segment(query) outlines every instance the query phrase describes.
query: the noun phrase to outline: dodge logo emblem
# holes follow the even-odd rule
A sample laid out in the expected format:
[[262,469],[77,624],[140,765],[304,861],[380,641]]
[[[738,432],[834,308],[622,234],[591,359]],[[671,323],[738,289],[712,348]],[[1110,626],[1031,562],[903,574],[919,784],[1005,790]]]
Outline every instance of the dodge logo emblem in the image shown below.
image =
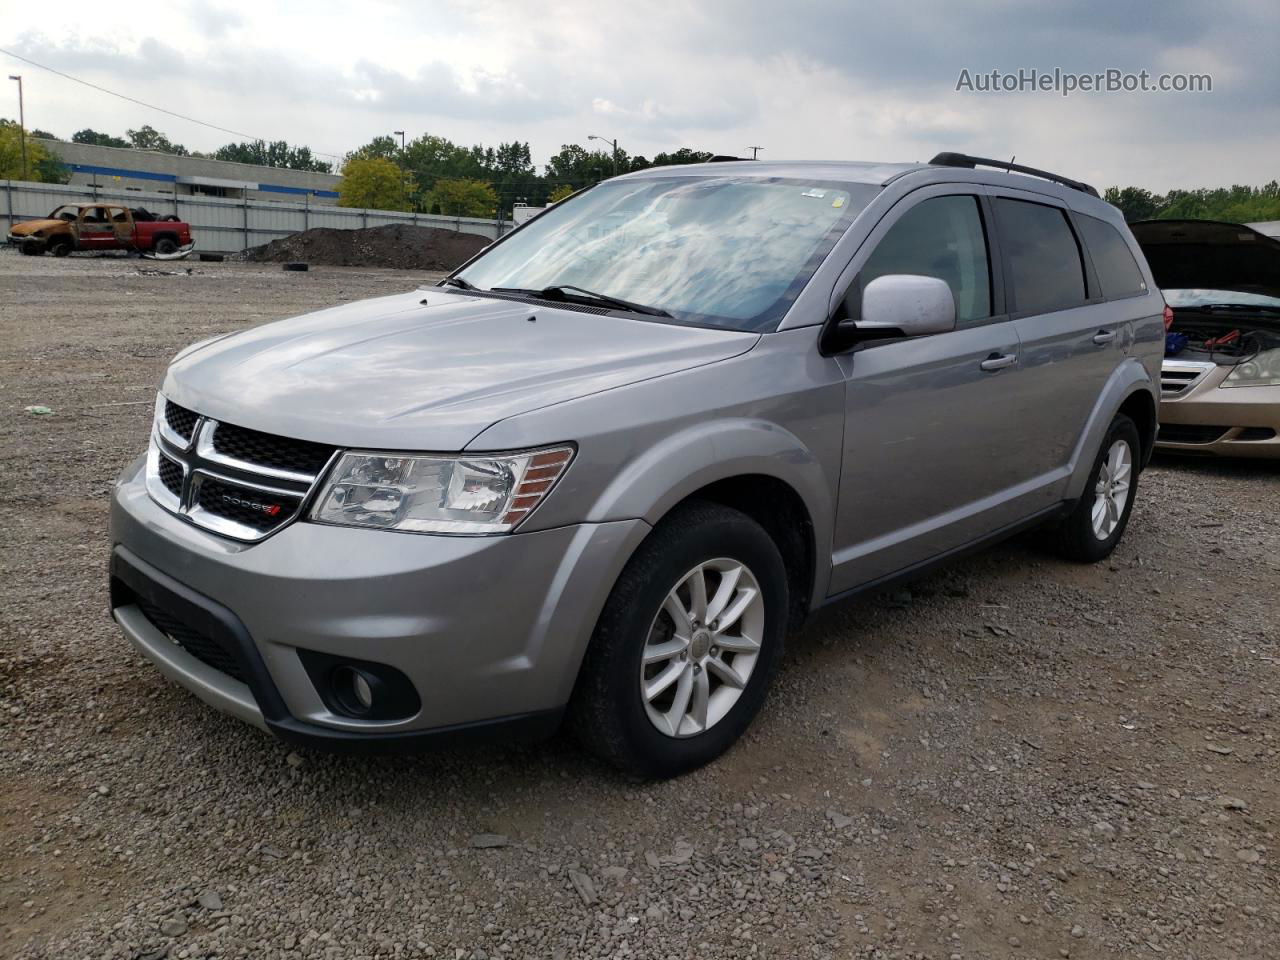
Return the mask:
[[222,501],[228,504],[264,514],[269,517],[276,517],[281,510],[280,505],[263,503],[249,500],[227,494],[221,496]]

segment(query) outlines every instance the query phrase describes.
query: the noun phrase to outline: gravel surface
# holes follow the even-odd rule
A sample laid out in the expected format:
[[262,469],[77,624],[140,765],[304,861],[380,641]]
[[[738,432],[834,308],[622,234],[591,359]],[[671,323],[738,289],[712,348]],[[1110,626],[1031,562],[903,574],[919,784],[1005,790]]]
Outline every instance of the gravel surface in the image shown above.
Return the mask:
[[300,753],[206,707],[135,655],[106,616],[106,502],[113,476],[145,446],[154,388],[172,352],[193,339],[345,300],[411,289],[423,274],[324,268],[297,275],[254,264],[144,265],[121,259],[33,259],[2,253],[0,269],[4,577],[0,591],[0,955],[33,958],[743,958],[1231,958],[1276,956],[1280,935],[1276,830],[1280,804],[1280,465],[1164,460],[1143,475],[1134,521],[1111,562],[1089,567],[1062,564],[1021,539],[966,559],[908,587],[826,610],[793,639],[773,694],[749,735],[721,762],[674,782],[635,786],[587,759],[570,742],[389,759]]

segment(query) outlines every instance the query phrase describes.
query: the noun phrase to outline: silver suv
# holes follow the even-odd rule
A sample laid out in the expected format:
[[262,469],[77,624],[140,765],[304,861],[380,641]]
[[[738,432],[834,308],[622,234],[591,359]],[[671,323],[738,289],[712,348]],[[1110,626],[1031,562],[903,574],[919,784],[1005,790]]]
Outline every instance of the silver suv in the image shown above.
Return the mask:
[[484,251],[436,287],[342,306],[196,344],[176,356],[161,383],[149,451],[118,480],[111,517],[112,612],[129,640],[162,670],[213,705],[296,743],[361,750],[414,746],[450,735],[547,736],[566,720],[591,750],[634,775],[670,776],[707,762],[731,746],[761,707],[787,637],[816,607],[917,573],[930,564],[1039,524],[1068,558],[1096,562],[1122,537],[1155,431],[1165,305],[1121,216],[1088,186],[1043,172],[948,153],[927,164],[730,162],[646,171],[607,181],[554,206]]

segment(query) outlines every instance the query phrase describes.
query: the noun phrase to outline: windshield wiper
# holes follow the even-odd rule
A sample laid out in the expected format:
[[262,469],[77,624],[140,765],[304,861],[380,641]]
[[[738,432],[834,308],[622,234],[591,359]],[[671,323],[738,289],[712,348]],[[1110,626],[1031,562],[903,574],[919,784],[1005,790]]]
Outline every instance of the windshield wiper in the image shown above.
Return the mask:
[[443,286],[451,286],[466,290],[474,290],[477,288],[468,281],[460,277],[456,277],[450,276],[440,281],[438,285]]
[[553,285],[537,290],[518,288],[494,287],[492,292],[519,294],[543,299],[560,300],[567,302],[578,302],[584,300],[594,301],[627,311],[644,315],[671,318],[671,314],[661,308],[645,305],[571,285]]

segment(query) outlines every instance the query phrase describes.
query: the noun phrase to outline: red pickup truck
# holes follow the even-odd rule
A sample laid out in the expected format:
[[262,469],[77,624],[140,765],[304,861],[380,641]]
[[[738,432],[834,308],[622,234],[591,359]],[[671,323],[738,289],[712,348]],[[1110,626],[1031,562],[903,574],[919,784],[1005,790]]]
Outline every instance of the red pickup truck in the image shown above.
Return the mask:
[[100,250],[119,249],[163,258],[182,257],[194,247],[189,224],[173,219],[159,219],[144,210],[106,204],[85,205],[65,205],[57,208],[46,218],[14,224],[9,231],[9,243],[18,245],[23,254],[38,255],[48,252],[56,256],[64,256],[76,250]]

